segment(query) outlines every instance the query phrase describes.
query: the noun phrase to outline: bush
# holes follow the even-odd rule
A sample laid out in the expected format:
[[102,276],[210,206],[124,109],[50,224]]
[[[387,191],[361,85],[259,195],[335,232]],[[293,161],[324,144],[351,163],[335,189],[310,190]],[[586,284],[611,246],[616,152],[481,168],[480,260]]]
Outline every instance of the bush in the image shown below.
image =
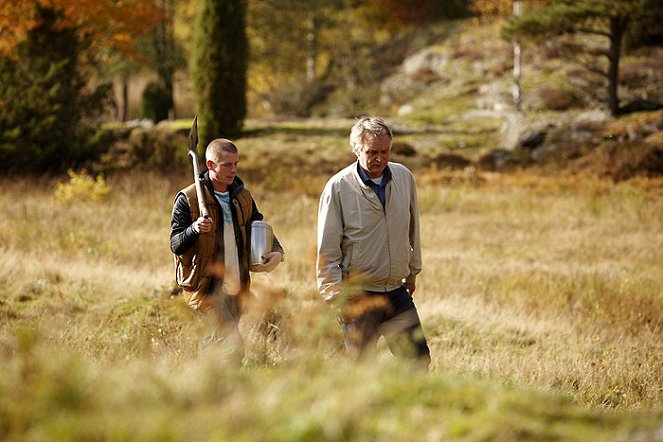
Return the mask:
[[180,170],[182,166],[188,164],[188,156],[187,139],[177,134],[167,130],[154,128],[152,129],[134,129],[129,139],[131,145],[134,151],[135,166],[145,166],[151,168],[157,168],[163,172],[167,172],[173,170]]
[[548,87],[542,87],[538,89],[537,93],[540,98],[545,109],[551,110],[562,111],[579,105],[580,101],[576,95],[571,91],[564,89],[559,89]]
[[152,81],[147,84],[142,94],[141,111],[141,117],[151,119],[154,123],[167,119],[172,99],[170,92],[164,86],[157,82]]
[[57,202],[63,204],[67,204],[76,201],[100,201],[105,199],[110,193],[110,189],[107,185],[102,175],[97,175],[97,178],[91,178],[84,169],[79,174],[69,169],[68,173],[69,177],[69,182],[56,184],[54,196]]

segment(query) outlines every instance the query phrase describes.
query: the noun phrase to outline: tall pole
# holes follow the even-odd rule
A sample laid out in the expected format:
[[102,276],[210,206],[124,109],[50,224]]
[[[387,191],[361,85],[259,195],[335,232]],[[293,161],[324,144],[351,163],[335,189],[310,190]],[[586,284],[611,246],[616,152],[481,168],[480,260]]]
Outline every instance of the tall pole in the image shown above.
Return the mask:
[[[521,110],[521,83],[520,85],[521,77],[521,47],[519,39],[515,37],[513,44],[513,53],[514,57],[513,72],[513,78],[512,95],[517,112]],[[519,18],[522,14],[522,0],[514,0],[513,5],[513,15]]]

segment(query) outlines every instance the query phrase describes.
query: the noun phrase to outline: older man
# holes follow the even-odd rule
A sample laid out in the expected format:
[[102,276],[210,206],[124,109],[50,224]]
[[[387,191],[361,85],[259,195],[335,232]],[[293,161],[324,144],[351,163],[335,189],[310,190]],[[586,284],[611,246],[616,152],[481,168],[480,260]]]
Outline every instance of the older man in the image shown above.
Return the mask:
[[421,269],[421,259],[418,206],[414,177],[405,166],[389,161],[393,135],[387,124],[378,117],[362,117],[351,129],[350,144],[358,160],[337,173],[327,183],[319,201],[317,270],[319,291],[324,299],[339,309],[339,318],[343,327],[345,346],[349,352],[361,355],[374,346],[380,336],[384,336],[393,354],[399,357],[412,357],[427,365],[430,363],[430,354],[417,310],[412,298],[416,288],[416,278]]

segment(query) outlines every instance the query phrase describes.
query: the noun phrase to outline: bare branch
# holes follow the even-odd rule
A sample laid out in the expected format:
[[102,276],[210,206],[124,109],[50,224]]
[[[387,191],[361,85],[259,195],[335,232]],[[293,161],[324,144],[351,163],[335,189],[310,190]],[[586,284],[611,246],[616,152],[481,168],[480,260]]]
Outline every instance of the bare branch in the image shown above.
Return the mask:
[[596,35],[603,36],[609,38],[612,36],[609,32],[595,29],[591,28],[575,28],[574,31],[578,33],[582,33]]

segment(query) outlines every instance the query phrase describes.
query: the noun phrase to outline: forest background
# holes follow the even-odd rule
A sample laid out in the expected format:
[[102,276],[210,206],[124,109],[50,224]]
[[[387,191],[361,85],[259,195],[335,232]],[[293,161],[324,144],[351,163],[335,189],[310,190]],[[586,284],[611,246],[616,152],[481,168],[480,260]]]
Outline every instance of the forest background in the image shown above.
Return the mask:
[[[0,8],[0,159],[3,218],[0,223],[0,437],[4,440],[394,440],[663,440],[663,367],[661,340],[663,309],[663,178],[663,64],[661,8],[656,1],[524,1],[522,20],[513,20],[515,1],[353,1],[333,0],[220,2],[246,7],[246,114],[234,136],[241,150],[240,173],[288,251],[287,262],[271,275],[255,275],[255,301],[242,324],[248,344],[244,370],[223,365],[223,355],[199,350],[205,326],[186,308],[173,284],[172,258],[167,247],[171,203],[176,192],[192,180],[185,140],[198,105],[191,76],[202,2],[173,0],[117,2],[43,0],[4,2]],[[419,188],[425,263],[416,298],[433,355],[432,372],[424,377],[394,360],[381,343],[375,364],[352,364],[344,358],[336,318],[316,294],[314,265],[316,201],[327,177],[353,159],[346,140],[355,117],[380,114],[395,128],[393,159],[413,169]],[[611,102],[610,41],[621,28],[616,107]]]

